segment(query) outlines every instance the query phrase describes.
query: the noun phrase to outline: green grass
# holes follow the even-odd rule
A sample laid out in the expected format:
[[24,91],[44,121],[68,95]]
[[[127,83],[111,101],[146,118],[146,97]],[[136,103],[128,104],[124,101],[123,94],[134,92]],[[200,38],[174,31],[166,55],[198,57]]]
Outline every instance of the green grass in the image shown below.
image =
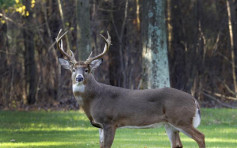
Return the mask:
[[[42,148],[47,147],[65,148],[66,147],[89,148],[99,148],[99,142],[98,129],[92,127],[84,114],[78,111],[60,112],[52,112],[38,111],[28,112],[6,111],[0,111],[0,147],[6,148],[7,147],[38,147]],[[208,148],[237,148],[237,110],[225,109],[202,109],[202,121],[201,125],[198,129],[206,135],[206,144]],[[165,132],[164,128],[160,128],[156,129],[117,129],[116,136],[113,144],[113,148],[162,148],[169,148],[170,144]],[[185,135],[181,134],[181,139],[185,148],[197,147],[197,143]]]

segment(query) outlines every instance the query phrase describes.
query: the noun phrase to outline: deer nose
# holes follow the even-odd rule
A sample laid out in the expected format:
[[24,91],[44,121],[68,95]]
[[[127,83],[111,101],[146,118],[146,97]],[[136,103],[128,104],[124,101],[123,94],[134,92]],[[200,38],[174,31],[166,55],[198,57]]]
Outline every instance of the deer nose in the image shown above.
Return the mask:
[[77,75],[76,78],[77,83],[78,82],[82,82],[84,79],[82,75]]

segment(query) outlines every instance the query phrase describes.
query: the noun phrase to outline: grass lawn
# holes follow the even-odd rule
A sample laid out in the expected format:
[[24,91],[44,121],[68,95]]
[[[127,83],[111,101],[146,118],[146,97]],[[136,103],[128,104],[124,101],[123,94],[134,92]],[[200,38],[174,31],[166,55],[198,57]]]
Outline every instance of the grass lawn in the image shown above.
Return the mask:
[[[99,148],[99,140],[98,129],[92,127],[84,114],[80,111],[54,112],[37,111],[29,112],[5,111],[0,111],[0,147],[6,148],[7,147],[50,147],[63,148],[67,147],[88,148]],[[206,135],[206,142],[207,148],[237,148],[237,110],[225,109],[202,109],[202,122],[198,129]],[[115,139],[112,148],[169,148],[170,144],[165,132],[164,128],[160,128],[156,129],[119,129],[117,130]],[[185,148],[199,147],[194,141],[185,135],[181,133],[181,139]]]

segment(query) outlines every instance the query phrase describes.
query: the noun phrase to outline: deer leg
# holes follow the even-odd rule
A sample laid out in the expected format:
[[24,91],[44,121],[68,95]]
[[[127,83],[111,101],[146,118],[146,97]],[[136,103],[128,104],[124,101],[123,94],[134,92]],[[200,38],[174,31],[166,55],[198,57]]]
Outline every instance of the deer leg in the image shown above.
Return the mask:
[[180,131],[177,131],[173,134],[175,134],[175,142],[176,148],[182,148],[183,146],[180,139],[179,132]]
[[103,140],[101,148],[111,148],[114,138],[115,134],[116,128],[110,125],[104,125],[103,128],[103,133],[102,131],[103,135]]
[[168,125],[165,125],[166,132],[169,138],[171,144],[171,148],[181,148],[183,147],[181,142],[180,139],[179,135],[179,131],[173,127],[167,124]]
[[100,128],[99,131],[100,144],[100,148],[103,148],[104,146],[104,132],[102,128]]
[[203,134],[196,129],[191,125],[190,127],[184,127],[180,129],[182,129],[181,131],[185,134],[193,139],[198,143],[199,147],[200,148],[205,148],[205,138],[204,134]]

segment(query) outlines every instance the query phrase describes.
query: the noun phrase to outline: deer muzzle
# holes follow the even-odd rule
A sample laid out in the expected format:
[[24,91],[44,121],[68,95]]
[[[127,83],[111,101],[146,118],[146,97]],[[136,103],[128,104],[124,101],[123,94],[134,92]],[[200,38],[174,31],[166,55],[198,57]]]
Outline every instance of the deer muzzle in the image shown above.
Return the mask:
[[82,82],[84,79],[83,75],[79,74],[76,76],[76,82]]

